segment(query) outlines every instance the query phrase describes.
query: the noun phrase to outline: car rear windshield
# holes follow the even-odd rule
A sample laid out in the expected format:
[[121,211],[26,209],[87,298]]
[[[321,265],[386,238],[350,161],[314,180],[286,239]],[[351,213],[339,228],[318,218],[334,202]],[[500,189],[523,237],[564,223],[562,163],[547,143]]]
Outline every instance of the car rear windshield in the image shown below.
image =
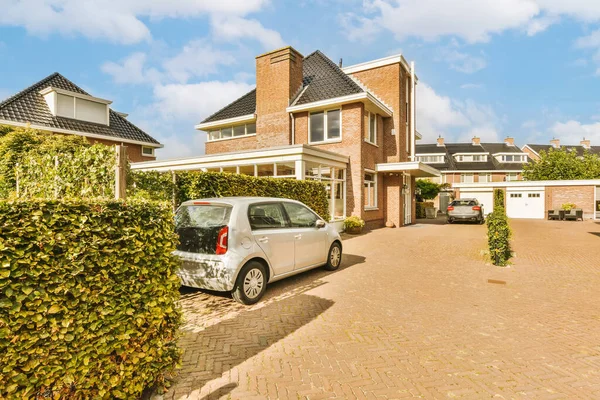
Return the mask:
[[205,205],[193,205],[183,206],[179,208],[176,214],[175,219],[176,232],[179,236],[180,242],[176,249],[183,251],[202,254],[216,254],[216,245],[219,232],[222,228],[228,225],[231,213],[232,207],[228,205],[207,204]]
[[476,201],[472,200],[454,200],[451,204],[451,206],[457,207],[458,206],[475,206],[477,205]]

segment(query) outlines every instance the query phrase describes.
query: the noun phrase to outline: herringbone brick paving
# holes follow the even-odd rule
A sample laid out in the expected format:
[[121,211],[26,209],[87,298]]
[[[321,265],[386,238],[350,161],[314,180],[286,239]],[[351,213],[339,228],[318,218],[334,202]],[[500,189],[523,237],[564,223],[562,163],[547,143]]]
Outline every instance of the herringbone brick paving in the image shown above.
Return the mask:
[[472,225],[418,225],[408,228],[379,230],[344,241],[344,265],[335,273],[316,270],[270,285],[263,302],[253,307],[240,306],[227,297],[187,289],[182,300],[186,321],[181,342],[184,349],[183,367],[165,399],[207,399],[228,398],[261,399],[336,398],[397,399],[408,398],[600,399],[600,225],[592,222],[558,222],[513,220],[515,259],[509,269],[488,266],[481,252],[485,249],[485,226]]

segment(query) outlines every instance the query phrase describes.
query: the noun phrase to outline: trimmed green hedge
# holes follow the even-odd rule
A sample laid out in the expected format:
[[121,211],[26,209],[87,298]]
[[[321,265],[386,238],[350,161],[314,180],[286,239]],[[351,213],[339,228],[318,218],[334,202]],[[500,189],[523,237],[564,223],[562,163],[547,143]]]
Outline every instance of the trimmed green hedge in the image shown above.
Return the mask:
[[[325,185],[320,182],[306,180],[302,181],[293,179],[259,178],[238,174],[192,171],[177,171],[175,188],[177,205],[185,201],[194,199],[239,196],[278,197],[301,201],[311,208],[326,220],[330,219],[328,196]],[[134,197],[147,195],[154,199],[166,199],[172,196],[173,185],[171,172],[133,171],[129,191]]]
[[494,192],[494,207],[500,207],[504,208],[505,206],[505,194],[503,190],[501,189],[495,189]]
[[172,370],[180,359],[175,337],[182,318],[177,304],[179,281],[174,272],[178,263],[171,254],[176,245],[171,208],[166,204],[143,202],[126,203],[114,201],[97,202],[32,200],[32,201],[0,201],[0,398],[138,398],[144,388],[164,383],[164,374]]
[[511,256],[510,241],[512,233],[510,229],[504,207],[496,204],[493,212],[488,215],[486,221],[488,229],[488,243],[491,261],[498,266],[506,266]]

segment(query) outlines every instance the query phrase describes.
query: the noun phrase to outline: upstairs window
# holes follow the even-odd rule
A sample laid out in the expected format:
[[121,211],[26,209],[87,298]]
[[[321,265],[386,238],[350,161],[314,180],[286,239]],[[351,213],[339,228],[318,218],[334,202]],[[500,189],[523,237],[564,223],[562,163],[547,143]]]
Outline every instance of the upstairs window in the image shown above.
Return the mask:
[[426,156],[417,156],[417,161],[425,163],[443,163],[445,162],[444,157],[444,155],[430,155]]
[[314,143],[339,140],[341,137],[341,109],[332,110],[310,113],[309,124],[309,142]]
[[473,183],[474,181],[474,177],[473,173],[465,173],[461,174],[461,182],[464,183]]
[[526,162],[527,160],[527,155],[516,154],[514,155],[502,155],[500,161],[505,162]]
[[459,155],[455,156],[455,159],[459,162],[486,162],[487,160],[487,155],[482,155],[476,154],[474,155]]
[[215,130],[208,132],[208,141],[211,141],[223,139],[227,139],[240,137],[252,135],[256,134],[256,126],[255,122],[250,124],[244,124],[232,126],[224,127],[218,130]]
[[154,148],[150,147],[142,146],[142,155],[147,156],[154,156]]
[[110,101],[82,94],[55,88],[49,87],[40,91],[44,98],[51,112],[55,116],[68,118],[105,125],[109,125],[109,107]]
[[368,113],[369,119],[368,128],[367,130],[366,141],[372,144],[376,144],[377,136],[377,128],[378,114],[377,114],[370,112]]

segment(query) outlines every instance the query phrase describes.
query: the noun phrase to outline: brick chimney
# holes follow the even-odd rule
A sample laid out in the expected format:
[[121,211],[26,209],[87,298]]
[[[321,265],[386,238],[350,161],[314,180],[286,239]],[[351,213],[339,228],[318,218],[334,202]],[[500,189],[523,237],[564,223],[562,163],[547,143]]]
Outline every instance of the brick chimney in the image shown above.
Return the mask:
[[445,146],[444,142],[444,138],[441,136],[440,135],[437,139],[437,146]]
[[586,149],[590,149],[591,145],[591,141],[588,139],[583,138],[583,139],[580,143],[580,145],[584,147]]
[[291,121],[286,109],[289,105],[291,100],[299,91],[302,85],[303,75],[303,56],[293,48],[289,46],[260,55],[256,57],[256,89],[257,139],[259,148],[279,146],[291,144]]
[[475,136],[475,137],[472,138],[472,145],[480,145],[480,138]]
[[504,139],[504,143],[507,145],[514,146],[514,138],[512,137],[507,137]]
[[560,140],[555,138],[553,138],[550,142],[551,145],[555,148],[559,148],[560,146]]

